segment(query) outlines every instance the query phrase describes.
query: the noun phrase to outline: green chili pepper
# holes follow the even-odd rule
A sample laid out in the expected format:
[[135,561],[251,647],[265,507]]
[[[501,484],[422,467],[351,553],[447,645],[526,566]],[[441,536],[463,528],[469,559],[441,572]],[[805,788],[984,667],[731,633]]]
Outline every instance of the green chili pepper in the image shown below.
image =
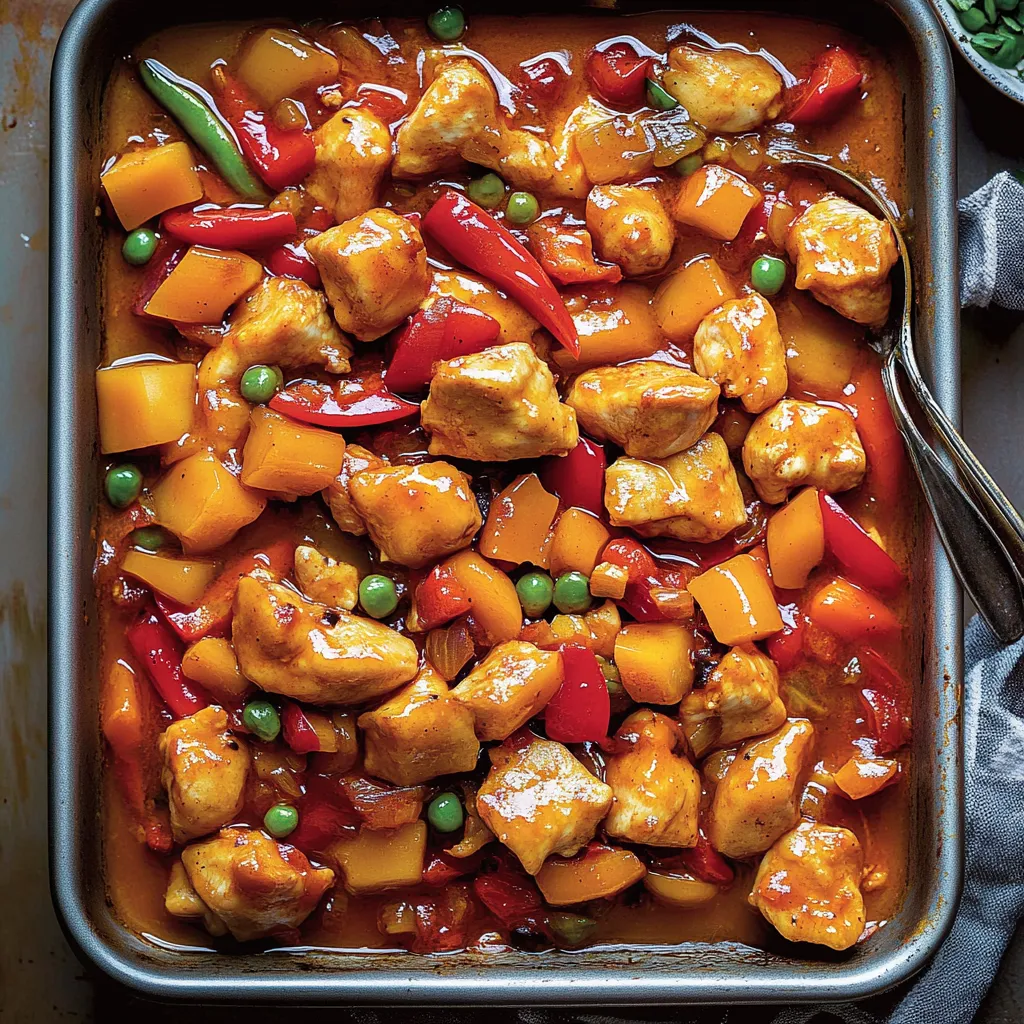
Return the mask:
[[139,73],[143,83],[156,100],[174,117],[200,148],[213,162],[228,184],[244,197],[251,200],[266,201],[268,197],[261,183],[250,171],[234,138],[214,111],[210,104],[163,65],[151,58],[139,63]]

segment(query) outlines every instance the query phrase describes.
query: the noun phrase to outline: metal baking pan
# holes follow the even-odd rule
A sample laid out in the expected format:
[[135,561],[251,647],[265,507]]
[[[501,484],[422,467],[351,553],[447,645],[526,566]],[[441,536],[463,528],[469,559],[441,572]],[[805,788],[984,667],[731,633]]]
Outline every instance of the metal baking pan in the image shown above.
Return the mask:
[[[92,577],[94,508],[98,498],[94,373],[101,346],[100,227],[95,214],[104,88],[114,61],[151,33],[172,24],[269,16],[366,16],[367,9],[337,4],[184,0],[169,6],[126,0],[83,0],[68,23],[55,54],[52,85],[50,364],[49,658],[50,680],[50,858],[52,895],[63,927],[84,961],[142,994],[171,999],[391,1005],[645,1005],[732,1002],[786,1002],[860,999],[896,984],[917,971],[941,943],[957,911],[962,871],[963,790],[960,721],[962,634],[960,594],[929,522],[924,522],[913,565],[921,602],[908,637],[920,655],[921,684],[915,697],[909,885],[900,914],[868,942],[845,955],[781,956],[734,944],[615,949],[570,953],[421,956],[397,954],[342,954],[311,950],[232,955],[167,950],[123,928],[107,901],[100,836],[102,746],[97,714],[97,631]],[[956,421],[959,417],[959,356],[956,257],[954,102],[952,71],[945,35],[926,0],[876,0],[853,6],[833,5],[828,14],[892,56],[904,91],[906,174],[916,279],[916,341],[939,402]],[[820,19],[820,4],[750,0],[735,9],[759,9]],[[421,14],[420,4],[388,0],[371,13]],[[666,8],[655,0],[621,0],[629,12]],[[543,11],[552,7],[533,0],[519,9]],[[575,11],[577,0],[563,0],[555,8]]]

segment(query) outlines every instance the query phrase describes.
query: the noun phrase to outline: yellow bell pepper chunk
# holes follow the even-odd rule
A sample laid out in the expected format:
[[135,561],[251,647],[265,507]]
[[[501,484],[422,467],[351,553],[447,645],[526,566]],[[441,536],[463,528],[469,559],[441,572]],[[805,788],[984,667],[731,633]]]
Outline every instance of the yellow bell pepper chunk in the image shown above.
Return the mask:
[[236,700],[242,697],[251,689],[251,683],[241,674],[231,641],[222,637],[203,637],[187,648],[182,659],[182,673],[188,678],[199,683],[214,696],[220,699]]
[[590,512],[577,508],[569,508],[559,518],[550,547],[550,567],[552,576],[556,577],[571,571],[576,571],[590,577],[600,560],[600,555],[611,538],[611,534],[601,521]]
[[131,549],[125,555],[122,561],[122,570],[140,580],[157,592],[183,605],[193,605],[197,603],[215,576],[216,562],[182,559]]
[[192,363],[154,362],[131,364],[100,369],[96,375],[100,447],[102,453],[124,452],[175,441],[188,431],[193,422],[196,394],[196,368]]
[[694,676],[691,654],[694,636],[686,627],[673,623],[642,623],[632,622],[623,626],[616,636],[614,647],[614,660],[619,671],[623,687],[635,702],[669,705],[678,703],[692,688]]
[[165,145],[124,153],[101,177],[101,182],[123,227],[129,231],[169,209],[199,200],[203,195],[202,183],[194,166],[191,152],[186,142],[176,142]]
[[558,508],[558,498],[544,488],[536,474],[526,474],[518,477],[493,500],[479,542],[479,550],[485,557],[518,564],[529,562],[542,568],[548,568],[551,525]]
[[647,872],[645,865],[631,850],[593,844],[581,854],[570,859],[554,856],[548,858],[536,876],[536,880],[546,902],[552,906],[569,906],[597,899],[613,897],[643,878]]
[[689,582],[688,589],[704,613],[717,641],[732,646],[760,640],[782,629],[783,623],[763,561],[746,554],[740,554],[712,568]]
[[338,81],[339,64],[337,59],[294,31],[278,28],[270,28],[259,34],[247,48],[238,67],[238,78],[270,106],[286,97],[295,96],[298,92]]
[[701,257],[686,264],[664,280],[655,294],[653,302],[655,317],[665,336],[674,341],[690,341],[704,317],[723,303],[736,296],[735,289],[717,262],[712,257]]
[[341,434],[297,422],[264,407],[255,407],[251,415],[251,426],[243,451],[241,480],[246,486],[292,495],[311,495],[331,484],[340,472],[345,449],[345,441]]
[[369,830],[364,826],[356,836],[339,840],[331,845],[330,852],[337,861],[342,873],[346,890],[354,895],[370,894],[394,888],[418,885],[422,879],[427,833],[427,824],[421,820],[406,824],[394,830]]
[[158,288],[145,307],[147,313],[160,318],[186,323],[212,324],[221,322],[228,309],[242,296],[258,284],[264,274],[260,262],[240,252],[192,246],[167,278]]
[[172,466],[155,486],[152,495],[157,522],[178,537],[186,553],[200,553],[212,550],[231,539],[239,529],[258,518],[266,504],[266,497],[247,488],[210,452],[199,452]]
[[728,241],[736,238],[747,215],[762,199],[761,193],[741,176],[717,164],[706,164],[681,183],[673,214],[677,220],[713,238]]
[[783,508],[775,512],[769,521],[767,532],[767,549],[773,580],[776,586],[783,589],[801,589],[806,583],[810,573],[824,558],[825,543],[822,516],[817,488],[808,487],[795,497]]

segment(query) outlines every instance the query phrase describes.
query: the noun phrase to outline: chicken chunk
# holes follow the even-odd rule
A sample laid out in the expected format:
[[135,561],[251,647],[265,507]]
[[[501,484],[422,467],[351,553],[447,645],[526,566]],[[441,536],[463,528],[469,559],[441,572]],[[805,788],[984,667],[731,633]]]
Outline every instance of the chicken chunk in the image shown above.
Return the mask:
[[629,457],[663,459],[694,445],[715,421],[720,390],[718,385],[689,370],[658,361],[638,361],[619,366],[608,366],[589,370],[576,378],[566,395],[566,403],[575,409],[579,426],[590,435],[601,440],[610,440],[623,448]]
[[636,277],[655,273],[663,269],[671,257],[676,232],[672,220],[653,191],[635,185],[601,185],[592,188],[587,198],[586,221],[598,254],[602,259],[619,265],[626,276]]
[[190,881],[183,865],[179,859],[172,864],[165,893],[164,904],[166,911],[173,916],[183,919],[201,921],[211,936],[220,937],[226,935],[228,930],[224,922],[211,911],[201,899]]
[[551,371],[528,344],[516,343],[496,347],[436,364],[428,398],[421,405],[421,425],[432,434],[429,453],[483,461],[502,461],[565,454],[579,442],[575,411],[559,401]]
[[321,493],[336,523],[343,531],[360,537],[368,532],[366,523],[355,507],[349,492],[349,484],[352,477],[357,473],[367,469],[376,470],[387,466],[388,462],[368,450],[358,445],[348,444],[344,452],[341,470],[338,477]]
[[499,322],[499,332],[496,344],[503,345],[516,342],[530,343],[539,326],[538,322],[517,303],[479,277],[457,270],[447,271],[437,270],[434,275],[428,302],[441,295],[447,295],[492,317]]
[[215,837],[189,846],[182,852],[181,860],[190,883],[203,904],[223,922],[238,941],[249,941],[289,932],[305,920],[334,881],[334,872],[326,868],[314,868],[299,850],[279,843],[261,831],[240,827],[224,829]]
[[489,76],[471,60],[461,59],[441,65],[416,107],[399,129],[396,139],[393,175],[398,178],[418,178],[468,162],[490,168],[515,187],[530,190],[543,188],[552,178],[554,154],[549,144],[528,132],[508,127],[498,107],[497,93]]
[[786,718],[786,708],[779,695],[779,675],[774,663],[753,645],[745,645],[729,650],[714,669],[704,688],[690,692],[684,699],[680,709],[680,716],[696,757],[701,757],[712,747],[728,747],[748,738],[770,732],[780,727]]
[[349,611],[354,608],[358,600],[359,573],[356,566],[329,558],[310,545],[298,545],[294,554],[294,568],[296,581],[300,589],[309,599],[328,606]]
[[549,855],[573,856],[590,840],[613,802],[612,788],[594,777],[562,744],[527,734],[489,750],[492,768],[478,792],[477,807],[479,816],[496,837],[515,854],[529,874],[536,875]]
[[349,482],[349,494],[357,512],[366,523],[371,539],[380,550],[382,558],[413,568],[421,567],[469,545],[483,521],[468,477],[449,463],[438,461],[416,466],[398,465],[364,470],[354,475]]
[[852,321],[870,326],[881,326],[887,320],[891,296],[889,274],[899,255],[894,236],[889,224],[844,198],[832,196],[818,201],[805,210],[790,229],[786,241],[786,248],[796,267],[795,287],[809,291],[818,299]]
[[158,751],[163,762],[162,781],[167,792],[172,833],[175,842],[182,843],[212,832],[233,821],[242,809],[250,761],[247,743],[229,731],[227,714],[221,707],[211,706],[173,723],[159,738]]
[[694,337],[694,367],[699,374],[720,384],[726,397],[740,399],[744,408],[751,413],[760,413],[785,395],[788,385],[786,354],[774,309],[761,295],[754,293],[743,297],[727,301],[703,318]]
[[354,704],[386,694],[416,676],[419,654],[411,640],[380,623],[308,601],[282,584],[245,577],[239,582],[231,633],[242,674],[264,690],[315,704]]
[[813,749],[814,727],[807,719],[790,719],[774,732],[743,746],[716,787],[710,808],[707,826],[709,842],[717,850],[728,857],[743,858],[765,851],[785,832],[796,824],[800,816],[801,774],[809,764]]
[[474,718],[470,710],[452,698],[447,683],[431,668],[425,665],[413,682],[404,687],[378,708],[359,717],[358,726],[364,732],[365,746],[364,768],[371,774],[403,786],[415,785],[443,775],[471,771],[476,767],[480,744],[474,732]]
[[496,646],[452,691],[453,699],[471,711],[474,717],[477,735],[483,740],[503,740],[535,716],[551,699],[558,690],[563,680],[562,656],[557,652],[544,651],[525,641],[511,640]]
[[584,200],[591,185],[576,143],[577,136],[583,129],[613,117],[615,112],[604,106],[591,95],[570,113],[563,125],[556,129],[551,139],[554,152],[554,175],[549,185],[549,189],[553,195],[566,199],[573,198]]
[[698,837],[698,812],[701,795],[701,782],[697,771],[681,752],[685,747],[685,739],[678,725],[666,716],[648,709],[642,709],[631,714],[620,726],[615,737],[618,742],[632,745],[627,752],[613,754],[607,758],[606,780],[613,790],[613,804],[603,826],[607,833],[627,841],[654,846],[693,847]]
[[340,223],[362,214],[375,206],[380,183],[391,161],[392,149],[389,128],[373,113],[363,108],[354,107],[341,110],[326,121],[313,133],[316,155],[314,169],[304,182],[304,187],[314,198],[331,212],[335,220]]
[[746,511],[737,476],[724,441],[718,434],[708,433],[687,450],[661,460],[643,460],[624,457],[617,459],[606,471],[604,499],[613,526],[627,526],[644,537],[663,536],[704,543],[717,541],[746,521]]
[[426,252],[418,227],[409,220],[389,210],[377,208],[355,217],[308,240],[305,246],[320,273],[338,325],[361,341],[373,341],[394,328],[418,307],[427,294],[431,277],[426,260]]
[[863,867],[863,851],[857,836],[848,829],[819,824],[805,820],[781,837],[764,856],[758,869],[748,901],[789,941],[819,943],[836,950],[845,950],[855,944],[865,928],[865,909],[860,884]]
[[792,399],[784,399],[758,417],[745,436],[742,452],[744,468],[761,499],[771,504],[780,504],[786,500],[790,491],[806,485],[815,486],[831,493],[852,489],[861,483],[866,471],[866,456],[853,417],[843,409]]
[[[287,369],[321,365],[333,374],[349,373],[352,345],[332,321],[324,294],[301,281],[289,278],[268,276],[234,308],[223,340],[203,358],[198,371],[198,402],[195,447],[211,447],[221,456],[243,444],[249,426],[250,404],[241,397],[240,381],[245,370],[256,364],[277,365]],[[181,457],[191,453],[183,449]]]
[[590,232],[583,228],[564,224],[559,216],[541,218],[528,227],[529,248],[549,277],[560,285],[584,284],[601,282],[616,283],[622,280],[622,269],[613,263],[598,263],[594,257],[593,240]]
[[776,117],[782,109],[782,77],[763,57],[732,48],[711,50],[692,44],[683,44],[672,49],[669,54],[669,66],[662,78],[665,89],[686,108],[692,118],[709,131],[742,132],[754,129]]

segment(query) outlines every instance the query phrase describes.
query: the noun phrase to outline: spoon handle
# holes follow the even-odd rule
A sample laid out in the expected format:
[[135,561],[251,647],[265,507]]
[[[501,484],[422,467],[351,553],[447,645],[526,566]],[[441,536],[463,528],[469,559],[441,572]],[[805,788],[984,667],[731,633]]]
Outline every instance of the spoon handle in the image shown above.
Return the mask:
[[962,488],[952,472],[937,456],[920,433],[907,408],[896,375],[895,359],[890,355],[883,367],[882,377],[891,409],[924,492],[945,550],[961,583],[993,633],[1002,644],[1009,644],[1024,636],[1024,602],[1017,573],[993,527]]
[[910,338],[904,334],[899,347],[899,358],[904,367],[914,395],[923,409],[940,442],[973,492],[976,501],[995,529],[1019,576],[1024,577],[1024,521],[956,429],[933,397],[920,371]]

